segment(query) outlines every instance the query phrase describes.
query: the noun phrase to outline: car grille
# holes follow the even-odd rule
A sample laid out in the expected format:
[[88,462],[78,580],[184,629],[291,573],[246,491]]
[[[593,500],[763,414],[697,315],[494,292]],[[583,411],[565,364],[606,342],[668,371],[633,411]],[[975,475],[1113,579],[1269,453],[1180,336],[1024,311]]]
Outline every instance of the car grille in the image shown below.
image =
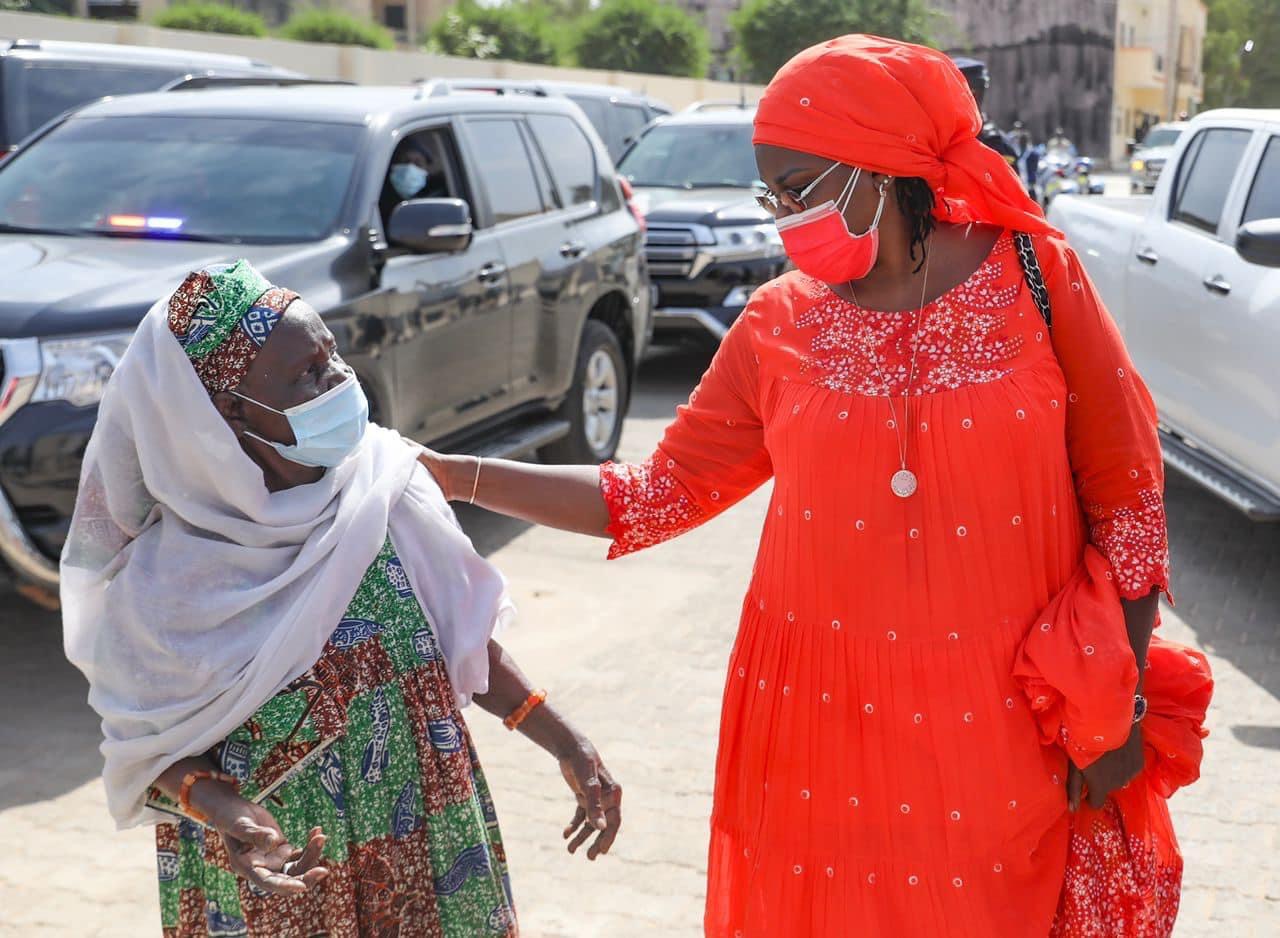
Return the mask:
[[646,232],[645,249],[650,273],[655,276],[676,277],[690,277],[698,251],[695,234],[692,228],[685,226],[657,226],[650,224]]

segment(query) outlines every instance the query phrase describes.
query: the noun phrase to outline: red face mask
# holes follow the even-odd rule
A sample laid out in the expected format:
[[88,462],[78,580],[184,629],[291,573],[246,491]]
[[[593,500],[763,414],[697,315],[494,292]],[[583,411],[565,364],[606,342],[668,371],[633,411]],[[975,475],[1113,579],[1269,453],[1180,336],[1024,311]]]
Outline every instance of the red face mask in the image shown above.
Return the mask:
[[[838,284],[862,279],[872,270],[878,256],[879,240],[878,228],[885,205],[888,180],[881,186],[879,203],[874,219],[866,232],[857,236],[849,231],[844,216],[861,173],[861,169],[855,169],[839,198],[778,220],[776,224],[786,252],[796,267],[809,276],[828,284]],[[824,173],[800,195],[802,199],[828,173]]]

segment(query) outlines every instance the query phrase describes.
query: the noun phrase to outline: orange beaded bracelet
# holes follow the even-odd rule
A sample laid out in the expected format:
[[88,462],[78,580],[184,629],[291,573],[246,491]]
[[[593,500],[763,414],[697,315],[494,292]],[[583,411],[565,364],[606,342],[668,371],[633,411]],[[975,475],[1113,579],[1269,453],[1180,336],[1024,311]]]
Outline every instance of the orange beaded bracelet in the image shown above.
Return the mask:
[[547,690],[539,690],[530,694],[524,703],[503,720],[508,730],[514,731],[518,728],[535,708],[544,703],[547,697]]
[[195,771],[187,773],[184,777],[179,792],[179,806],[183,813],[198,823],[204,823],[208,819],[206,815],[191,806],[190,801],[191,788],[199,780],[208,779],[231,784],[238,792],[239,788],[239,781],[235,778],[219,771],[210,770],[206,771]]

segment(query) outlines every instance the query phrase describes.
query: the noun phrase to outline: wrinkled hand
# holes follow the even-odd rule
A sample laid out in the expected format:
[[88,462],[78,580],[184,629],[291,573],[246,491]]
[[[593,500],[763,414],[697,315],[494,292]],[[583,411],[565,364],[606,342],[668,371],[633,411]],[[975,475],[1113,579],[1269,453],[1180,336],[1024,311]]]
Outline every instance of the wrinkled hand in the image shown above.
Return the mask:
[[1135,724],[1126,743],[1120,747],[1105,754],[1084,770],[1080,770],[1073,763],[1069,765],[1067,783],[1068,806],[1072,812],[1079,808],[1083,794],[1087,793],[1088,804],[1095,809],[1101,809],[1110,793],[1124,787],[1143,770],[1145,760],[1140,724]]
[[572,753],[559,761],[563,777],[576,797],[577,807],[572,820],[563,833],[564,839],[569,840],[568,851],[573,854],[594,832],[599,833],[588,849],[587,858],[592,861],[607,853],[613,844],[621,824],[621,809],[622,789],[612,778],[593,746],[584,739]]
[[329,870],[319,864],[326,839],[319,826],[310,831],[307,844],[299,850],[286,840],[276,820],[265,807],[233,795],[210,816],[209,823],[218,831],[224,842],[232,871],[254,885],[270,893],[293,895],[305,893],[323,881],[329,874]]

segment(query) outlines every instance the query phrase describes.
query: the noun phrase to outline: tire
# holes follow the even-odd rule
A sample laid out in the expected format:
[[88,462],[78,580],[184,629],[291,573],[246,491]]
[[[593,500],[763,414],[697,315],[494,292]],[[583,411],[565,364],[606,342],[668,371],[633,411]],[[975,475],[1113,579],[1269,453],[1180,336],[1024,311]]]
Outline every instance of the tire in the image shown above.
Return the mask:
[[556,415],[570,423],[569,435],[539,450],[539,456],[546,462],[564,464],[597,464],[614,458],[621,434],[626,404],[629,398],[628,376],[620,344],[614,332],[601,322],[589,319],[585,324],[571,389]]

